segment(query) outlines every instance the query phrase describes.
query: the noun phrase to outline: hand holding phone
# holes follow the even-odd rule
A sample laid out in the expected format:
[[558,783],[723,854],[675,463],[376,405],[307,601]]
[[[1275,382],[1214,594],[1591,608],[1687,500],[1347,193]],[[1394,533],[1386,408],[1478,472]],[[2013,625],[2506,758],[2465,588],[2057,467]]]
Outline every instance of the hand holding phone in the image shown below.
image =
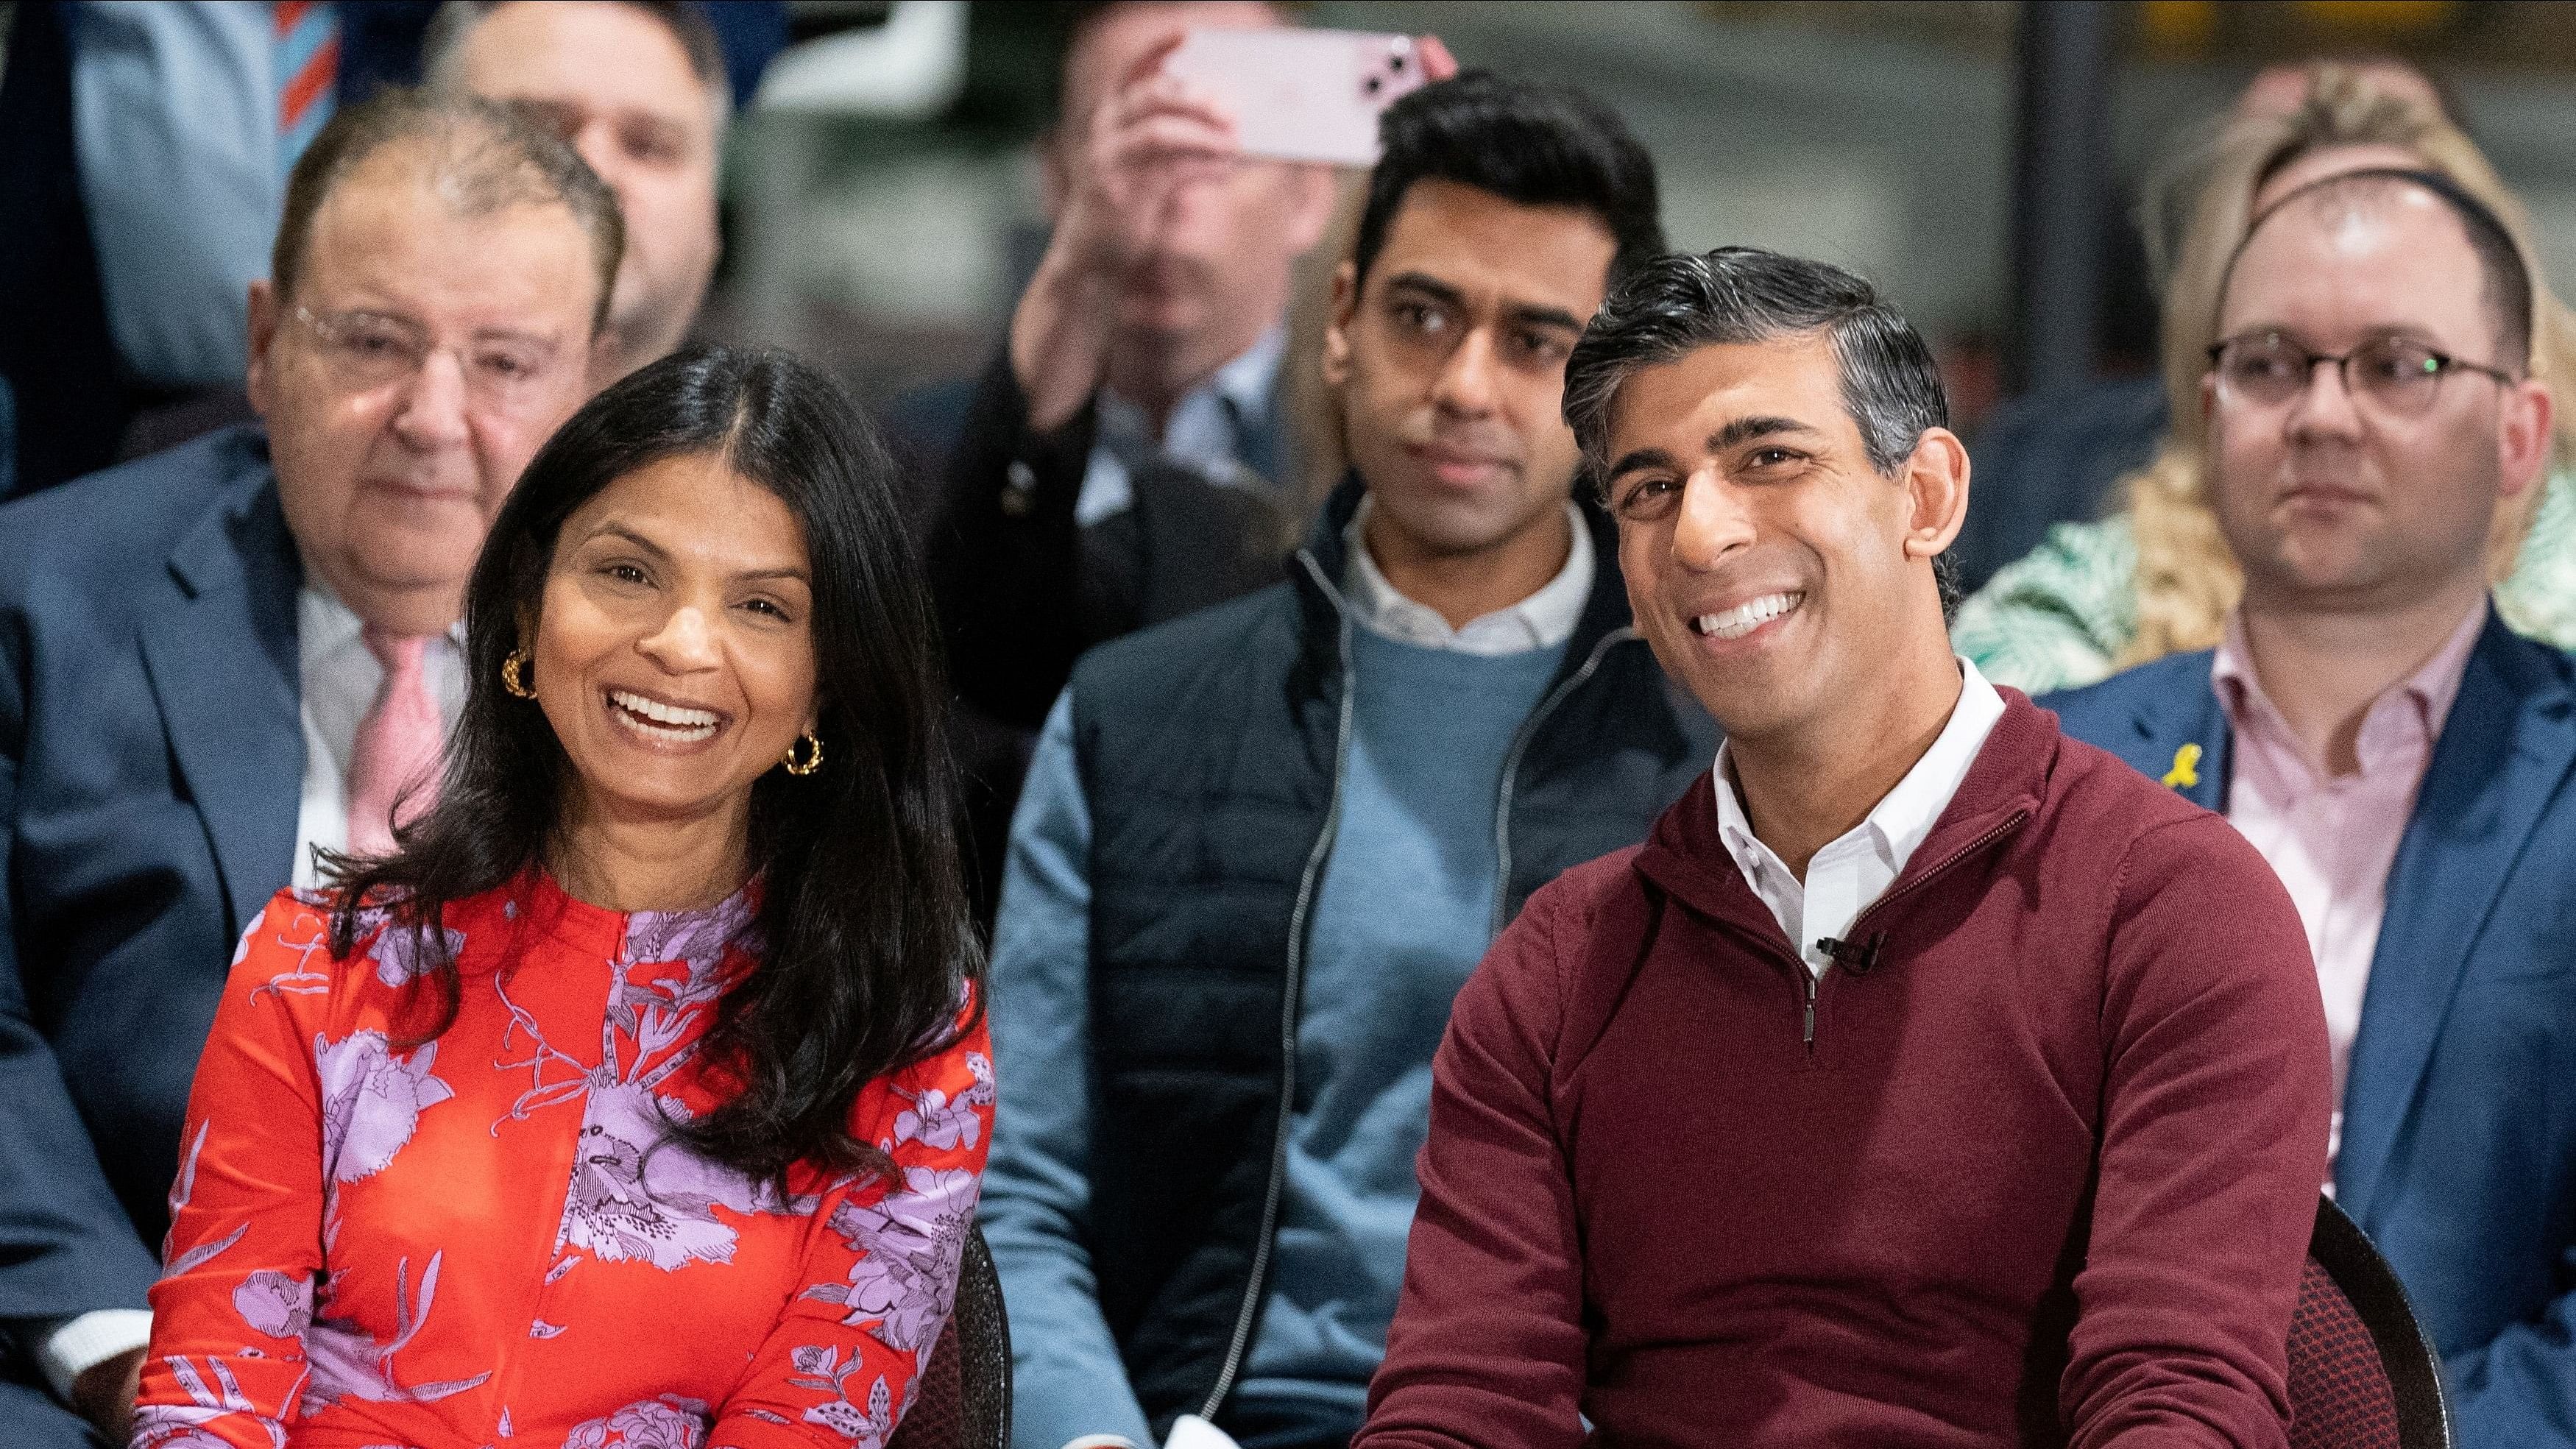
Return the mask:
[[1279,28],[1275,29],[1193,29],[1163,62],[1164,73],[1219,97],[1231,111],[1236,138],[1245,154],[1273,159],[1366,167],[1378,159],[1378,117],[1393,101],[1456,68],[1437,41],[1387,33]]

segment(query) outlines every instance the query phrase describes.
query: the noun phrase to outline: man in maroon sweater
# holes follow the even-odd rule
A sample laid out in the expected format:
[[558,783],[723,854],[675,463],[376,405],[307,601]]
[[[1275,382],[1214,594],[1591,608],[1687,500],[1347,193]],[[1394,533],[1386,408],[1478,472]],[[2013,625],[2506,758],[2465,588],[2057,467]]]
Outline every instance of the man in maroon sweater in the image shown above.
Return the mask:
[[1661,660],[1728,731],[1717,761],[1641,847],[1575,869],[1535,895],[1459,997],[1440,1053],[1403,1295],[1359,1446],[1534,1446],[1708,1443],[1759,1446],[2282,1446],[2286,1334],[2325,1164],[2331,1085],[2322,1009],[2298,915],[2260,857],[2224,822],[2057,729],[2054,717],[1987,683],[1948,649],[1937,560],[1964,517],[1969,471],[1925,343],[1866,283],[1835,268],[1740,248],[1654,264],[1607,301],[1569,364],[1565,408],[1615,511],[1634,616]]

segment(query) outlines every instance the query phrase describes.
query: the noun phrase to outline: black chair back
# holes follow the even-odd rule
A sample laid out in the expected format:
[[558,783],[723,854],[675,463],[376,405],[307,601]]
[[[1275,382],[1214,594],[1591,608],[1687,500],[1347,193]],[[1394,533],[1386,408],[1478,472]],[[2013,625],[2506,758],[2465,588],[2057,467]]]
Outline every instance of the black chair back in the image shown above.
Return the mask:
[[888,1441],[888,1449],[1008,1449],[1011,1392],[1011,1354],[1007,1317],[997,1273],[979,1227],[969,1229],[952,1316],[933,1349],[915,1400]]
[[2453,1441],[2439,1357],[2415,1315],[2398,1278],[2364,1232],[2329,1198],[2321,1198],[2289,1341],[2290,1443],[2297,1449],[2452,1449]]

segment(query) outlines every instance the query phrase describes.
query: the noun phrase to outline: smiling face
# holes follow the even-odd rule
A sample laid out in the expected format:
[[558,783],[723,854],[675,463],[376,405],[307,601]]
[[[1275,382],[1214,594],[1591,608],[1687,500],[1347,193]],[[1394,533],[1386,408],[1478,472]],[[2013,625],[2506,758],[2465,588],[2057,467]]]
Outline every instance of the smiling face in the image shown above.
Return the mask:
[[1794,735],[1834,712],[1885,694],[1889,663],[1926,649],[1946,669],[1948,657],[1932,558],[1949,544],[1965,515],[1966,455],[1947,429],[1930,428],[1892,478],[1875,471],[1842,394],[1840,370],[1829,338],[1815,332],[1758,343],[1710,345],[1629,376],[1619,387],[1607,432],[1608,495],[1620,529],[1620,561],[1637,624],[1668,673],[1690,690],[1732,737],[1750,741]]
[[1521,206],[1475,188],[1437,179],[1412,185],[1396,210],[1364,285],[1355,285],[1350,263],[1336,280],[1335,315],[1326,340],[1325,376],[1341,393],[1350,456],[1379,511],[1425,553],[1460,555],[1490,551],[1537,527],[1551,527],[1570,489],[1580,455],[1561,410],[1567,355],[1603,297],[1616,242],[1591,214],[1570,208]]
[[[2244,569],[2250,606],[2292,602],[2369,610],[2408,605],[2432,591],[2482,588],[2489,526],[2499,500],[2532,485],[2545,465],[2550,401],[2541,386],[2457,370],[2442,374],[2425,409],[2410,415],[2353,392],[2329,363],[2285,401],[2266,404],[2205,378],[2213,500],[2222,532]],[[2512,359],[2502,359],[2480,263],[2459,220],[2433,195],[2403,184],[2362,183],[2293,200],[2258,229],[2236,262],[2220,311],[2222,340],[2276,333],[2312,353],[2341,354],[2382,338],[2398,337],[2464,361],[2520,371]]]
[[[249,396],[266,423],[283,509],[303,563],[365,620],[407,635],[441,632],[459,616],[464,584],[492,521],[536,449],[583,399],[598,283],[588,236],[566,206],[521,204],[470,216],[448,204],[416,148],[397,144],[368,159],[337,184],[317,210],[294,294],[280,298],[264,282],[252,286]],[[431,348],[416,367],[392,367],[388,360],[419,343]]]
[[817,719],[811,570],[802,529],[786,503],[711,455],[685,455],[656,462],[609,485],[568,518],[558,536],[533,629],[531,682],[577,778],[571,820],[747,821],[751,787]]

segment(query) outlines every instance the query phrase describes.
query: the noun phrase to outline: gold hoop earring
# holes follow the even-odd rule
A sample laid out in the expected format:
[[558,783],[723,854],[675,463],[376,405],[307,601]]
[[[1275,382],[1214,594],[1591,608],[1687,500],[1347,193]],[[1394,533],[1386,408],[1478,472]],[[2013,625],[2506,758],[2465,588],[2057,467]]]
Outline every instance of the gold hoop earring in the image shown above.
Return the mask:
[[525,671],[530,661],[527,651],[523,648],[512,650],[505,658],[500,670],[502,682],[506,691],[513,696],[524,699],[534,699],[537,695],[525,681]]
[[[782,761],[783,767],[791,774],[801,777],[813,774],[823,762],[823,749],[818,735],[809,731],[791,743]],[[806,757],[800,762],[797,757],[799,744],[807,747]]]

